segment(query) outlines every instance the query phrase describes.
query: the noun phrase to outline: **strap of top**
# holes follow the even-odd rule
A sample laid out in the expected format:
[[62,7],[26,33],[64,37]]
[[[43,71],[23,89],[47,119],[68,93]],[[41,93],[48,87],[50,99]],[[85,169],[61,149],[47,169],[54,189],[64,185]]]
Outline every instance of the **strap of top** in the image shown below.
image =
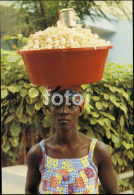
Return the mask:
[[[93,139],[91,142],[91,144],[89,150],[89,157],[92,159],[94,151],[97,141],[97,139]],[[45,153],[44,140],[42,140],[41,139],[40,144],[42,150],[42,154],[44,158],[45,157]]]
[[40,144],[42,150],[42,154],[44,158],[45,156],[45,149],[44,144],[44,140],[42,140],[41,139]]
[[97,139],[93,139],[91,142],[90,148],[89,151],[89,156],[92,160],[94,151],[97,141]]

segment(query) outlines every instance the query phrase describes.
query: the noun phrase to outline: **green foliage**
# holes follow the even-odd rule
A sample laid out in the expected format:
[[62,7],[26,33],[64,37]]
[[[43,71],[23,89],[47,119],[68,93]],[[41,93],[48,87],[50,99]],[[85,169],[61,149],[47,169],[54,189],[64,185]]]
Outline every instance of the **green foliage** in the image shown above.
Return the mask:
[[[128,169],[132,166],[133,154],[132,150],[133,146],[133,116],[132,112],[133,108],[132,93],[132,64],[121,65],[116,63],[108,63],[105,69],[103,79],[99,82],[91,84],[82,85],[82,89],[86,100],[89,100],[89,104],[85,103],[85,108],[82,115],[79,119],[78,130],[105,143],[108,147],[112,155],[112,161],[118,174]],[[28,130],[29,125],[35,132],[41,127],[47,128],[51,126],[51,118],[48,109],[45,105],[46,100],[44,96],[45,87],[39,87],[32,84],[29,80],[26,69],[22,60],[21,56],[16,53],[16,51],[7,51],[2,49],[1,70],[2,74],[1,75],[1,119],[2,147],[3,153],[12,159],[16,158],[11,151],[18,147],[21,151],[22,135],[22,129]],[[89,93],[89,97],[85,95],[88,89]]]
[[[90,16],[93,21],[98,20],[98,18],[102,17],[107,19],[108,21],[109,19],[106,14],[105,14],[103,5],[110,7],[110,11],[113,15],[114,14],[118,13],[118,9],[119,10],[125,15],[128,17],[128,15],[125,11],[124,5],[123,5],[121,1],[116,0],[112,1],[106,1],[101,4],[98,5],[96,1],[92,0],[81,1],[63,0],[65,1],[59,0],[53,1],[49,0],[45,1],[35,0],[37,1],[31,0],[26,1],[22,0],[23,1],[14,1],[10,7],[11,7],[12,11],[14,10],[14,14],[16,18],[16,26],[17,30],[23,34],[25,36],[29,36],[29,34],[33,33],[40,30],[44,30],[46,28],[50,26],[55,25],[58,18],[59,11],[60,9],[69,7],[74,8],[81,20],[83,20],[85,15],[86,15]],[[15,10],[14,8],[18,7]]]
[[[132,161],[133,136],[132,128],[133,122],[132,111],[133,107],[132,100],[132,65],[128,64],[125,66],[115,63],[109,63],[105,69],[103,79],[99,82],[90,85],[86,85],[86,89],[93,91],[90,94],[90,105],[85,105],[85,109],[81,118],[79,122],[80,129],[87,129],[86,135],[92,135],[105,143],[111,147],[112,160],[115,167],[118,173],[122,172],[118,167],[126,167],[123,169],[127,169],[128,162]],[[85,90],[85,85],[83,85],[83,89]],[[89,126],[91,128],[84,128]]]

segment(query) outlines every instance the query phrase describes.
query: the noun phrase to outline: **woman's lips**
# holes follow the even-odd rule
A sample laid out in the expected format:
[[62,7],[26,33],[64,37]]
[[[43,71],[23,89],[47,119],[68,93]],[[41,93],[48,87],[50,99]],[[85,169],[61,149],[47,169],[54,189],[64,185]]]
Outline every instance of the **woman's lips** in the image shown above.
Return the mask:
[[67,123],[71,120],[65,119],[59,119],[58,121],[61,123]]

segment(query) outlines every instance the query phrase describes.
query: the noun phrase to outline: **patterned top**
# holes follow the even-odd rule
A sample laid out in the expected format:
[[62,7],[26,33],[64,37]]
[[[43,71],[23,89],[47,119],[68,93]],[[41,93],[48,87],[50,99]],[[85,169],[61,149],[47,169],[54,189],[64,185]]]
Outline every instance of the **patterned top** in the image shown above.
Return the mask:
[[44,140],[40,141],[40,145],[42,149],[42,155],[43,157],[39,169],[41,173],[41,183],[39,188],[40,192],[40,194],[98,194],[98,171],[92,159],[94,150],[97,140],[93,139],[90,146],[89,153],[89,154],[81,158],[63,159],[55,159],[50,157],[45,153]]

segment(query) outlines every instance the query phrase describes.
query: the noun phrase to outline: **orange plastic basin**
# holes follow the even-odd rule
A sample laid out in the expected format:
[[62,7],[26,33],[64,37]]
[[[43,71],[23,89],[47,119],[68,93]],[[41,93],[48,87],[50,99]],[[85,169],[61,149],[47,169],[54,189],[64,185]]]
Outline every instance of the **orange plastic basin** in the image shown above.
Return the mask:
[[102,79],[105,65],[109,49],[113,48],[113,46],[99,46],[95,49],[92,47],[80,48],[58,49],[44,49],[40,50],[22,51],[18,51],[17,53],[21,54],[23,58],[30,80],[33,84],[40,86],[45,86],[51,89],[53,89],[57,87],[57,86],[61,86],[61,89],[65,89],[69,88],[72,89],[77,88],[82,84],[87,84],[96,82]]

